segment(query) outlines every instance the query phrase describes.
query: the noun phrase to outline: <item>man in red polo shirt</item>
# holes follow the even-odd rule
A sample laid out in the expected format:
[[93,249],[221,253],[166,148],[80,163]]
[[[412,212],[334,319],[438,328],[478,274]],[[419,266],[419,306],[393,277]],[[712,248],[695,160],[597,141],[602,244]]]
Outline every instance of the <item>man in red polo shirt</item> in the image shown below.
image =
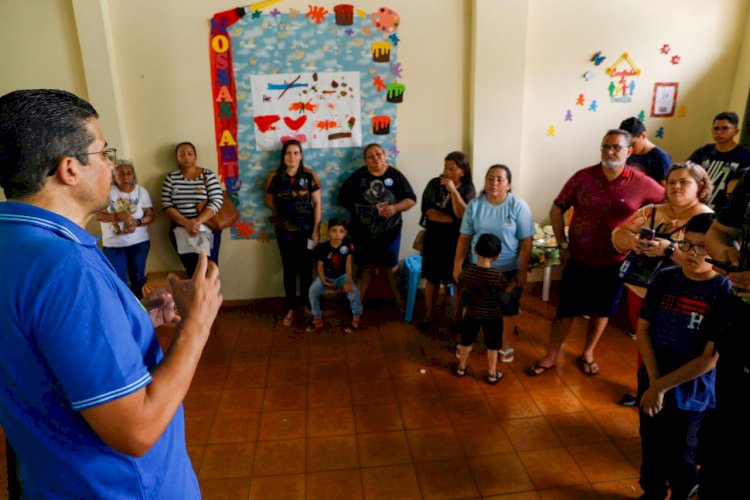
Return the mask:
[[[622,290],[622,280],[618,277],[619,268],[626,255],[618,252],[611,243],[612,230],[623,223],[645,204],[662,202],[665,192],[661,185],[646,175],[627,166],[626,161],[632,151],[630,134],[624,130],[612,129],[604,136],[601,147],[601,162],[578,171],[569,179],[555,200],[550,211],[551,223],[560,249],[561,257],[566,263],[560,285],[560,301],[550,335],[547,355],[524,371],[529,376],[539,375],[554,367],[573,320],[577,316],[589,316],[586,342],[582,353],[575,361],[576,365],[584,374],[593,376],[599,372],[599,366],[594,360],[594,349],[604,330],[610,317],[616,315]],[[564,231],[564,213],[571,207],[574,211],[567,238]]]

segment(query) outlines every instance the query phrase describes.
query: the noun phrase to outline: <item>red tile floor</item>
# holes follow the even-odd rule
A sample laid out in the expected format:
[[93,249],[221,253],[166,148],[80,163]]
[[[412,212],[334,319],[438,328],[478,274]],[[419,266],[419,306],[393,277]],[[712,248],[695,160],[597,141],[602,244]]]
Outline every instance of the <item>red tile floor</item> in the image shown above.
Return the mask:
[[[281,303],[261,301],[249,306],[226,308],[218,318],[185,402],[188,449],[205,499],[491,499],[633,498],[642,494],[637,482],[640,453],[637,410],[616,405],[620,395],[635,387],[636,343],[614,326],[607,329],[596,355],[602,372],[594,377],[583,376],[572,363],[583,342],[582,324],[572,334],[556,371],[530,379],[521,370],[540,356],[549,331],[548,306],[531,295],[525,296],[516,345],[516,361],[502,367],[506,376],[495,387],[485,384],[486,356],[475,352],[470,356],[470,376],[460,379],[450,373],[454,363],[453,336],[443,327],[425,333],[402,321],[396,308],[385,306],[365,311],[362,331],[347,336],[341,332],[343,309],[334,299],[325,303],[326,331],[305,335],[303,322],[285,329],[276,316]],[[169,331],[159,332],[164,345],[171,341]],[[0,481],[0,499],[6,485]]]

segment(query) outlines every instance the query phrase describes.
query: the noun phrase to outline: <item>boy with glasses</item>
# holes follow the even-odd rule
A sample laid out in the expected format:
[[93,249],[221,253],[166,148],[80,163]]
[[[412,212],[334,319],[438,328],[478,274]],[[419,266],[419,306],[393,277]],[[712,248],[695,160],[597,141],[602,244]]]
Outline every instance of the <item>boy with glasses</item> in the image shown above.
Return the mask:
[[718,356],[714,347],[714,337],[726,305],[732,298],[731,284],[706,261],[706,233],[715,217],[711,212],[692,217],[687,225],[684,239],[678,244],[685,257],[683,264],[660,271],[650,286],[638,322],[638,341],[643,364],[638,373],[638,391],[640,403],[640,431],[642,442],[642,459],[640,483],[645,493],[641,498],[665,499],[668,487],[673,498],[687,498],[698,483],[696,464],[696,452],[698,444],[698,431],[708,410],[716,407],[715,388],[715,367]]
[[715,143],[706,145],[698,149],[691,154],[688,160],[703,166],[708,173],[715,188],[714,193],[709,205],[717,211],[723,207],[745,169],[750,168],[750,149],[737,143],[735,139],[739,131],[739,118],[735,112],[726,111],[717,114],[713,121],[712,134]]

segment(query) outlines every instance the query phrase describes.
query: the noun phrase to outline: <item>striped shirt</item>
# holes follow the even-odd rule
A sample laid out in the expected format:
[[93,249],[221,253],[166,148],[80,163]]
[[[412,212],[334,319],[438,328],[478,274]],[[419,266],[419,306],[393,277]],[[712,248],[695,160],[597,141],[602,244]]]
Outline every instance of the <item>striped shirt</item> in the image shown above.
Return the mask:
[[223,203],[223,194],[220,182],[215,174],[211,170],[203,169],[203,173],[197,178],[193,180],[186,179],[179,170],[172,171],[165,178],[162,188],[162,209],[174,208],[179,211],[181,215],[189,219],[196,218],[199,214],[196,205],[201,202],[208,200],[208,207],[218,212]]
[[467,316],[480,319],[498,318],[502,316],[501,296],[509,284],[502,271],[494,268],[484,268],[474,264],[469,264],[463,270],[459,280],[462,301],[467,308]]

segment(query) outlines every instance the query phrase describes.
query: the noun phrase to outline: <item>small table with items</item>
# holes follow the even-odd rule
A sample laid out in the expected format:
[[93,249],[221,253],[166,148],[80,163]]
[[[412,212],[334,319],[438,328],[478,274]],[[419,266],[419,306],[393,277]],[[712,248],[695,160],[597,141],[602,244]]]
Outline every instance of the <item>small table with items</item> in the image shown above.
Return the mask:
[[542,300],[546,302],[549,301],[549,296],[552,277],[552,266],[561,265],[559,247],[553,235],[545,232],[542,237],[534,239],[529,269],[543,268],[543,279]]

